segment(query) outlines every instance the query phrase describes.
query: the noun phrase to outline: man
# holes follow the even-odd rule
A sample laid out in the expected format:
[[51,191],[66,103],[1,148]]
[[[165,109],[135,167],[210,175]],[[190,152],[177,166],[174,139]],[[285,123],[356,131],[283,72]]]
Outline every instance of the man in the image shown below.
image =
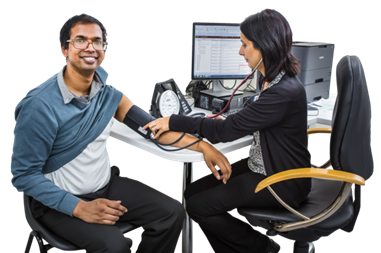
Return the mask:
[[[128,98],[117,90],[106,84],[107,74],[100,66],[104,58],[107,45],[105,28],[98,20],[85,14],[70,18],[62,28],[60,33],[61,49],[67,64],[61,71],[36,88],[30,91],[18,105],[15,113],[16,121],[14,146],[12,160],[13,185],[19,190],[34,198],[32,208],[34,216],[54,233],[89,252],[130,252],[131,241],[123,236],[114,222],[125,222],[145,228],[137,252],[173,252],[183,223],[184,211],[179,202],[137,181],[119,176],[119,169],[115,167],[110,168],[106,144],[114,119],[123,122],[127,114],[134,106]],[[207,143],[199,142],[189,148],[202,152],[208,165],[218,179],[228,180],[231,172],[230,165],[224,156]],[[159,138],[162,143],[170,143],[179,137],[179,133],[172,132]],[[194,137],[186,135],[175,145],[184,146],[195,141]],[[213,166],[217,165],[222,169],[221,177]]]

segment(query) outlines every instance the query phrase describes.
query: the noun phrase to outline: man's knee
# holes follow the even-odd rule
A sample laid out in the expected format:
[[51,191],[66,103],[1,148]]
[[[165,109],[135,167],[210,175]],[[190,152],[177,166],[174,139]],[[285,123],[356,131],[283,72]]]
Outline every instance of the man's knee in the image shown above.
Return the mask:
[[170,214],[176,222],[181,223],[181,225],[185,217],[185,211],[182,205],[182,204],[175,200],[173,200],[168,207]]
[[110,245],[109,243],[108,247],[108,251],[105,252],[120,253],[131,253],[131,243],[132,243],[131,239],[127,238],[124,239],[126,240],[121,240],[117,243]]
[[101,253],[131,253],[132,240],[129,238],[124,237],[123,235],[119,236],[109,236],[106,234],[104,234],[104,237],[100,238],[97,239],[92,241],[89,246],[88,251],[92,252]]
[[162,217],[161,222],[159,220],[159,223],[163,223],[168,224],[165,226],[170,227],[182,227],[183,221],[185,217],[185,211],[182,205],[176,200],[169,198],[168,199],[168,200],[162,203],[161,207]]

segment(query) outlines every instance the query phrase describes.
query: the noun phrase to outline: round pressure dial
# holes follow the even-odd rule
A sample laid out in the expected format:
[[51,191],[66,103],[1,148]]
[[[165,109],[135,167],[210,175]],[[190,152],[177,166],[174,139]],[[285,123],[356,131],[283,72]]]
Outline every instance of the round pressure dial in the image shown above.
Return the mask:
[[161,94],[159,98],[159,105],[160,115],[161,113],[162,117],[166,117],[171,115],[174,114],[178,114],[180,110],[180,103],[178,98],[176,94],[171,90],[167,90]]

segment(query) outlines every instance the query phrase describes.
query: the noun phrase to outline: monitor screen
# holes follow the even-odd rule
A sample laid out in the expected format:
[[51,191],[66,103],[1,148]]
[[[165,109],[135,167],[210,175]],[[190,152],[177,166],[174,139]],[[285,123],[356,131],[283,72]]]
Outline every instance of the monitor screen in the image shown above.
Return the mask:
[[251,70],[243,57],[238,54],[241,46],[240,35],[240,24],[214,23],[193,23],[192,78],[194,80],[205,80],[228,79],[244,79],[249,74]]

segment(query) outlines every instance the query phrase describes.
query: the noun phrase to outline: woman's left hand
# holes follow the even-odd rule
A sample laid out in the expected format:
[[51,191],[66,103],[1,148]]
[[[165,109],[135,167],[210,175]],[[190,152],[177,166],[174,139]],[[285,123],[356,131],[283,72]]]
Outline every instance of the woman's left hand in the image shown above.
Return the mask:
[[144,130],[148,128],[149,128],[154,135],[154,139],[158,138],[161,134],[167,131],[169,131],[169,121],[170,117],[166,117],[164,118],[160,118],[153,121],[149,123],[143,127]]

